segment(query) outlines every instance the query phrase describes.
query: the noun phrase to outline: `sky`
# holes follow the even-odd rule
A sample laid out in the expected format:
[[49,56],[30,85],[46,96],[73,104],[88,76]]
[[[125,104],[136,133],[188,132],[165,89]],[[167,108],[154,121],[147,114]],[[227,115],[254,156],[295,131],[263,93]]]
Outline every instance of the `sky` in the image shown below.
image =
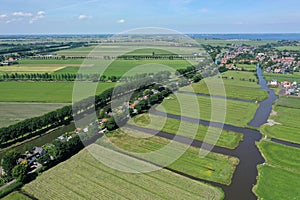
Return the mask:
[[117,33],[126,31],[131,29],[147,27],[157,27],[171,29],[183,33],[300,33],[300,0],[287,0],[283,1],[279,0],[122,0],[77,0],[0,0],[0,34],[94,34]]

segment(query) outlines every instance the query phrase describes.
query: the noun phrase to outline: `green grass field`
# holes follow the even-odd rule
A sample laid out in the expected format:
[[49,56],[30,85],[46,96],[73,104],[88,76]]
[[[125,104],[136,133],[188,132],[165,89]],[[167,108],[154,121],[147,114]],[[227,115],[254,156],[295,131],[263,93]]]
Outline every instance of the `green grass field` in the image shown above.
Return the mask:
[[265,73],[264,71],[263,75],[266,81],[270,81],[274,79],[275,79],[280,82],[287,81],[288,81],[292,82],[297,81],[299,82],[300,78],[300,75],[296,73],[294,74],[281,74],[269,73]]
[[285,50],[292,51],[300,51],[300,46],[280,46],[275,48],[281,51]]
[[273,40],[234,40],[216,39],[196,39],[196,41],[200,44],[204,45],[219,46],[231,46],[233,44],[239,44],[239,45],[243,44],[247,45],[256,46],[265,45],[270,43],[274,43],[277,41]]
[[[203,158],[199,157],[199,149],[194,147],[189,147],[184,144],[174,142],[176,145],[172,147],[172,152],[168,157],[175,154],[181,149],[188,148],[183,154],[183,155],[167,167],[201,179],[207,180],[227,185],[229,185],[236,166],[240,162],[237,158],[220,154],[210,152],[207,156]],[[130,129],[126,129],[126,134],[123,130],[121,131],[119,130],[108,135],[109,141],[119,148],[127,151],[131,153],[147,153],[158,150],[169,144],[170,140],[154,136],[150,137],[148,135],[141,132]],[[149,157],[143,154],[138,156],[142,158],[150,161],[160,165],[165,162],[165,155],[161,155],[158,151],[157,157]]]
[[[154,172],[146,173],[136,173],[134,174],[117,171],[103,164],[97,160],[85,149],[66,161],[52,168],[41,175],[35,180],[23,187],[24,190],[39,199],[122,199],[204,199],[223,199],[224,195],[220,189],[198,182],[192,180],[163,169]],[[89,147],[91,152],[94,145]]]
[[247,71],[254,71],[252,70],[256,71],[256,65],[254,64],[237,64],[237,67],[240,67]]
[[[0,102],[51,102],[68,103],[72,102],[72,95],[74,83],[72,82],[0,82],[0,93],[6,95],[1,95]],[[92,89],[90,89],[98,84],[96,83],[80,83],[79,87],[82,92],[82,98],[86,98],[90,96]],[[99,94],[106,89],[114,87],[116,83],[99,83],[97,89],[96,93]]]
[[26,196],[18,192],[13,192],[3,198],[1,199],[4,200],[29,200],[31,199]]
[[274,110],[277,112],[277,115],[269,117],[272,119],[284,125],[285,126],[293,127],[296,128],[300,128],[300,122],[299,124],[300,114],[300,109],[291,108],[279,106],[275,106]]
[[261,141],[257,144],[264,157],[266,161],[266,164],[258,166],[259,175],[257,185],[253,188],[254,192],[258,195],[259,199],[274,199],[279,200],[292,199],[296,199],[300,196],[300,192],[298,187],[300,184],[300,179],[298,178],[300,175],[300,149],[287,146],[268,141]]
[[[215,83],[214,80],[210,81],[210,79],[204,79],[206,80],[201,80],[200,82],[192,84],[192,90],[190,86],[181,89],[181,91],[185,91],[192,92],[200,94],[208,94],[214,96],[225,96],[229,98],[244,99],[246,100],[261,101],[265,100],[268,96],[267,92],[263,90],[259,90],[258,88],[246,87],[242,87],[237,85],[233,85],[228,82],[230,81],[226,81],[224,84],[225,91],[214,89],[221,85],[219,84],[221,83]],[[210,91],[208,87],[212,88],[212,91],[211,89]],[[239,82],[243,82],[245,81],[241,81]]]
[[300,186],[300,178],[299,180],[300,173],[293,172],[283,169],[274,167],[267,165],[260,165],[258,168],[259,177],[258,175],[257,185],[253,189],[259,200],[281,200],[294,199],[298,199],[300,195],[299,184]]
[[[252,119],[255,114],[257,107],[258,109],[258,104],[253,103],[241,102],[237,101],[227,100],[226,103],[226,113],[225,124],[229,124],[242,127],[246,127],[248,122]],[[170,99],[165,99],[161,105],[157,107],[157,109],[164,112],[164,108],[167,113],[178,115],[182,115],[189,117],[195,118],[194,114],[196,109],[192,106],[187,107],[184,111],[184,113],[181,113],[181,109],[178,100],[177,101],[174,95],[173,96],[174,99],[168,100]],[[203,97],[199,96],[197,97],[198,104],[200,108],[200,119],[207,120],[211,121],[211,99],[208,97]],[[215,113],[224,113],[223,106],[224,99],[216,99],[215,97],[214,102],[216,102],[214,110]],[[191,95],[181,94],[177,94],[181,102],[184,102],[184,105],[188,105],[191,100]],[[221,120],[222,116],[217,115],[216,122],[222,122]]]
[[55,103],[49,103],[51,104],[45,103],[16,103],[12,102],[2,103],[1,101],[0,106],[0,111],[1,109],[0,116],[0,127],[3,127],[11,125],[28,118],[36,117],[62,107],[66,105],[67,104]]
[[[168,133],[181,135],[189,138],[193,138],[200,141],[204,141],[204,139],[208,134],[215,135],[219,133],[220,129],[216,128],[211,128],[208,133],[208,127],[201,125],[195,125],[191,123],[174,119],[169,118],[165,118],[160,116],[148,114],[142,114],[135,117],[130,123],[142,127],[150,128],[151,129],[163,131]],[[227,148],[232,149],[236,148],[239,144],[243,137],[243,135],[239,133],[231,131],[223,130],[222,129],[220,137],[216,145]],[[196,135],[193,131],[197,131]],[[165,122],[163,125],[161,122]],[[179,130],[179,125],[181,127]]]
[[265,135],[270,138],[274,138],[278,139],[295,143],[300,144],[300,137],[299,128],[290,127],[282,125],[275,125],[273,126],[265,125],[261,127],[261,133]]
[[278,100],[276,101],[275,105],[277,106],[288,107],[293,108],[300,109],[300,98],[294,97],[290,97],[280,96]]
[[[238,86],[243,86],[248,87],[258,88],[262,87],[258,84],[257,83],[258,79],[257,78],[253,72],[237,71],[229,71],[222,73],[223,80],[225,84],[228,84]],[[256,81],[249,81],[249,79],[253,80],[254,79]],[[226,78],[227,76],[227,80]]]
[[[98,61],[96,64],[95,61],[89,61],[85,64],[95,65],[92,67],[84,67],[80,73],[90,74],[97,73],[102,73],[107,76],[121,76],[125,74],[128,75],[134,75],[140,73],[156,73],[160,71],[170,71],[170,69],[174,70],[191,66],[195,62],[190,63],[185,60],[114,60],[111,64],[107,61],[103,60],[104,61]],[[75,73],[79,72],[79,67],[67,67],[62,69],[55,72],[56,73]]]

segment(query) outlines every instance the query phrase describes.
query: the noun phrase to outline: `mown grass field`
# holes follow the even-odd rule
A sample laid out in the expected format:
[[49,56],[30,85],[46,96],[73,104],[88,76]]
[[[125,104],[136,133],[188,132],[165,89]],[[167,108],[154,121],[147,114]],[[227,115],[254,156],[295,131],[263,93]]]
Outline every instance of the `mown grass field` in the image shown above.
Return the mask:
[[300,51],[300,46],[280,46],[275,48],[281,51],[285,50],[292,51]]
[[[217,90],[213,89],[216,88],[221,85],[219,84],[221,83],[215,83],[214,80],[210,79],[204,79],[206,80],[201,80],[200,82],[192,84],[192,90],[190,86],[188,87],[182,88],[181,91],[185,91],[192,92],[200,94],[206,94],[214,96],[225,96],[229,98],[232,98],[257,101],[261,101],[265,100],[268,96],[267,92],[263,90],[259,90],[258,88],[246,87],[242,87],[237,85],[233,85],[228,82],[230,81],[224,81],[224,85],[225,91]],[[212,89],[209,90],[209,88],[213,88]],[[241,81],[239,82],[243,82],[245,81]]]
[[11,193],[3,198],[1,199],[4,200],[30,200],[30,198],[16,191],[16,192]]
[[254,192],[258,195],[259,199],[274,199],[278,200],[293,199],[297,199],[300,195],[299,187],[300,183],[299,174],[300,176],[300,149],[294,148],[268,141],[261,141],[257,144],[259,148],[266,160],[266,164],[258,166],[259,175],[257,185],[253,188]]
[[3,127],[11,125],[28,118],[36,117],[62,107],[66,105],[67,104],[57,103],[16,103],[12,102],[2,103],[1,101],[0,106],[0,127]]
[[275,105],[277,106],[288,107],[293,108],[300,109],[300,98],[294,97],[290,97],[280,96],[278,100],[276,101]]
[[278,41],[272,40],[239,40],[221,39],[195,39],[198,43],[203,45],[220,46],[230,46],[233,44],[237,44],[241,45],[242,44],[254,46],[265,45],[270,43],[274,43]]
[[[212,121],[222,122],[222,113],[225,113],[225,124],[229,124],[242,127],[246,127],[248,122],[252,119],[255,114],[259,104],[227,100],[226,103],[226,114],[223,105],[224,101],[223,99],[218,99],[214,98],[215,106],[214,111],[217,115],[217,119],[212,119]],[[183,115],[189,117],[195,118],[194,114],[196,109],[192,106],[193,103],[190,104],[191,106],[185,108],[184,113],[182,113],[179,101],[176,99],[175,95],[171,95],[172,99],[165,99],[162,104],[157,107],[158,110],[172,114],[179,115]],[[200,109],[199,114],[200,112],[200,119],[211,121],[211,117],[212,108],[211,99],[208,97],[200,97],[202,96],[195,97],[191,97],[191,95],[183,94],[177,94],[177,96],[184,105],[188,105],[192,98],[197,98],[198,104]]]
[[[122,199],[204,199],[223,199],[224,195],[220,189],[192,180],[163,169],[154,172],[146,173],[126,173],[115,170],[103,164],[97,160],[85,149],[66,161],[52,168],[41,175],[35,180],[23,187],[24,190],[39,199]],[[95,146],[92,144],[89,148],[89,150]]]
[[267,165],[259,165],[258,170],[259,175],[258,177],[257,184],[252,191],[257,195],[259,200],[274,200],[272,199],[281,200],[294,199],[298,199],[300,195],[300,191],[298,186],[300,185],[300,178],[299,180],[300,173],[293,172],[283,169]]
[[[127,75],[132,75],[144,73],[156,73],[160,71],[168,71],[172,70],[175,72],[176,69],[185,68],[194,64],[194,62],[190,63],[185,60],[116,60],[111,63],[108,61],[99,61],[96,64],[95,61],[89,61],[84,64],[94,64],[94,67],[84,67],[80,72],[81,73],[89,74],[98,73],[104,74],[106,76],[121,76],[125,74]],[[79,73],[79,67],[73,67],[67,67],[57,71],[54,73]]]
[[[225,155],[210,152],[207,156],[203,158],[199,157],[199,149],[194,147],[189,147],[184,144],[182,144],[175,142],[176,144],[173,148],[171,154],[166,156],[174,155],[181,149],[188,148],[183,154],[182,156],[169,165],[167,167],[181,172],[190,175],[194,177],[219,183],[227,185],[231,184],[231,179],[235,170],[236,166],[239,162],[237,158]],[[123,130],[119,130],[108,135],[109,141],[119,148],[127,151],[131,153],[147,153],[158,150],[164,147],[170,143],[170,140],[154,136],[150,137],[148,135],[141,132],[130,129]],[[161,155],[159,152],[157,157],[149,157],[143,154],[137,156],[147,160],[160,165],[165,161],[163,157],[167,155]]]
[[287,81],[293,82],[295,81],[299,82],[300,78],[300,75],[296,73],[292,74],[282,74],[268,73],[264,72],[263,75],[266,81],[270,81],[274,79],[275,79],[280,82]]
[[[72,95],[74,83],[72,82],[0,82],[0,93],[5,95],[0,95],[0,101],[3,102],[51,102],[68,103],[72,102]],[[97,86],[97,83],[80,83],[79,89],[82,91],[82,98],[87,98],[92,92],[92,88]],[[114,87],[116,83],[99,83],[97,89],[96,93],[99,94],[106,89]]]
[[300,109],[291,108],[279,106],[275,106],[274,109],[277,113],[276,115],[269,117],[272,119],[286,126],[297,128],[300,128],[300,122],[299,124],[300,114]]
[[237,64],[237,67],[240,67],[247,71],[256,71],[256,65],[254,64]]
[[[195,125],[191,123],[174,119],[169,118],[165,118],[160,116],[148,114],[142,114],[135,117],[130,123],[137,126],[149,128],[151,129],[163,131],[168,133],[181,135],[186,137],[195,139],[200,141],[204,141],[204,138],[208,135],[218,136],[221,131],[221,134],[216,145],[227,148],[232,149],[236,148],[239,144],[243,137],[243,135],[239,133],[231,131],[223,130],[216,128],[211,127],[208,133],[208,127],[201,125]],[[208,138],[206,138],[207,142],[210,142]]]
[[[226,71],[228,72],[222,73],[223,80],[225,84],[228,84],[238,86],[243,86],[248,87],[258,88],[262,87],[258,84],[257,85],[258,80],[254,73],[253,72],[237,71]],[[249,81],[250,78],[252,81]],[[254,80],[256,81],[253,82],[253,79]]]
[[261,133],[265,135],[270,138],[274,138],[282,140],[287,141],[294,143],[300,144],[300,135],[299,128],[290,127],[282,125],[275,125],[273,126],[265,125],[261,127]]

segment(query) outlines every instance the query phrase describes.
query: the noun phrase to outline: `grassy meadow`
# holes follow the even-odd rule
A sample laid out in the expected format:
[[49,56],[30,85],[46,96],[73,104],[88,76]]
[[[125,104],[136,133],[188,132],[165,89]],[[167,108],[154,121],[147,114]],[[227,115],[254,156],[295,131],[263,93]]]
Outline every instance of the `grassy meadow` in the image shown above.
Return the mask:
[[[72,95],[74,83],[72,82],[0,82],[0,93],[6,95],[1,95],[0,100],[2,102],[47,102],[64,103],[68,103],[72,102]],[[87,98],[91,92],[93,87],[97,87],[96,95],[107,89],[114,87],[116,83],[80,83],[79,89],[80,88],[82,92],[82,98]]]
[[[189,147],[184,144],[173,142],[177,145],[175,147],[173,146],[172,152],[170,156],[176,153],[181,149],[188,148],[183,154],[183,155],[173,162],[172,164],[168,165],[168,168],[190,175],[194,177],[202,179],[227,185],[231,184],[231,179],[235,170],[236,166],[240,162],[237,158],[225,155],[218,154],[211,152],[204,158],[199,157],[199,149],[194,147]],[[130,129],[122,130],[118,130],[112,133],[107,135],[109,141],[120,149],[128,151],[131,153],[148,153],[154,151],[159,150],[169,144],[170,140],[155,136],[151,137],[148,135],[141,132]],[[143,154],[138,156],[142,158],[150,161],[160,165],[165,161],[163,157],[167,155],[162,155],[158,152],[157,157],[149,157]]]
[[16,192],[13,192],[1,199],[4,200],[30,200],[30,198],[24,195],[19,192],[15,191]]
[[[73,157],[43,173],[30,183],[22,187],[25,191],[39,199],[122,199],[204,199],[215,199],[217,200],[225,198],[223,192],[219,189],[184,177],[163,169],[148,173],[126,173],[115,170],[101,163],[92,156],[86,148]],[[93,145],[88,148],[91,152]]]
[[10,126],[8,125],[14,124],[25,119],[39,116],[54,110],[62,107],[66,105],[67,104],[57,103],[25,103],[5,102],[1,102],[0,105],[0,111],[1,109],[0,116],[0,127]]
[[[191,123],[174,119],[169,118],[165,118],[161,116],[154,115],[148,114],[142,114],[134,117],[130,123],[140,127],[144,127],[169,133],[181,135],[186,137],[195,139],[203,142],[207,134],[215,135],[221,133],[221,134],[216,145],[222,147],[233,149],[237,147],[242,139],[243,135],[239,133],[231,131],[223,130],[216,128],[211,127],[208,133],[208,127],[201,125],[195,125]],[[165,122],[162,127],[159,126],[161,122]],[[194,131],[194,130],[197,130],[196,135]],[[182,127],[179,129],[180,125]],[[208,142],[210,141],[206,138]]]
[[[231,100],[226,100],[226,114],[223,106],[224,100],[222,99],[218,99],[214,99],[215,104],[214,111],[217,115],[217,119],[212,119],[213,121],[216,120],[216,122],[222,122],[222,112],[225,116],[225,124],[229,124],[242,127],[246,127],[248,122],[252,119],[255,114],[259,104],[252,103],[235,101]],[[180,104],[177,97],[179,97],[180,101],[187,105],[188,105],[191,100],[191,95],[183,94],[177,94],[176,96],[172,95],[170,99],[165,99],[162,104],[157,107],[158,110],[172,114],[178,115],[182,115]],[[208,97],[197,96],[199,97],[194,97],[198,102],[200,110],[200,119],[211,121],[211,111],[212,113],[211,104],[211,99]],[[193,114],[195,111],[193,106],[188,106],[190,107],[185,108],[184,113],[185,116],[195,118]],[[243,113],[243,115],[240,114]]]
[[253,189],[257,195],[259,199],[274,199],[279,200],[292,199],[296,199],[300,196],[300,192],[298,188],[300,184],[299,176],[300,174],[300,149],[287,146],[268,141],[260,141],[257,145],[265,158],[266,162],[265,164],[258,166],[258,172],[259,172],[257,185]]

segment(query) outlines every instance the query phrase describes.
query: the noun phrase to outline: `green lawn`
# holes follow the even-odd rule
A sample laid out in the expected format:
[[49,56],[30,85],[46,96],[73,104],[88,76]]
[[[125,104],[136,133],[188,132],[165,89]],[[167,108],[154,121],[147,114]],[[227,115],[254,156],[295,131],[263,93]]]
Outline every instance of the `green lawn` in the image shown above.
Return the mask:
[[237,64],[237,67],[240,67],[247,71],[254,71],[252,70],[256,71],[256,65],[254,64]]
[[[226,114],[223,106],[224,100],[222,99],[218,99],[214,98],[215,105],[214,108],[214,113],[216,113],[217,118],[212,121],[222,122],[222,117],[223,113],[226,115],[225,124],[229,124],[242,127],[246,127],[248,122],[253,118],[255,114],[259,104],[227,100],[226,103]],[[200,108],[200,119],[207,120],[211,121],[211,99],[208,97],[196,97],[191,98],[191,95],[181,94],[177,94],[177,96],[184,105],[191,105],[185,108],[182,114],[179,102],[174,95],[170,96],[175,99],[165,99],[161,105],[157,107],[157,109],[164,112],[164,108],[167,113],[178,115],[183,115],[189,117],[195,118],[195,109],[192,105],[194,103],[190,103],[193,98],[197,98],[196,99]]]
[[261,133],[262,133],[268,137],[270,138],[274,138],[278,139],[295,143],[300,144],[300,135],[299,128],[295,128],[282,125],[275,125],[273,126],[265,125],[261,127]]
[[4,200],[29,200],[31,199],[26,196],[18,192],[13,192],[3,198],[1,199]]
[[280,82],[287,81],[293,82],[296,81],[300,82],[299,81],[300,79],[300,75],[296,73],[294,74],[282,74],[268,73],[264,72],[263,75],[266,81],[270,81],[274,79],[275,79]]
[[[85,149],[66,161],[56,166],[45,172],[36,179],[23,187],[25,191],[35,196],[36,198],[45,200],[50,199],[204,199],[223,199],[225,194],[219,189],[184,177],[163,169],[154,172],[146,173],[126,173],[115,170],[103,164],[97,160]],[[92,145],[87,148],[91,151],[99,145]]]
[[292,51],[300,51],[300,46],[280,46],[275,48],[281,51],[285,50]]
[[60,59],[29,59],[26,59],[22,60],[18,60],[19,64],[33,65],[48,64],[62,64],[67,65],[74,64],[78,65],[79,64],[83,64],[81,63],[85,60],[81,59],[64,59],[66,60]]
[[[224,92],[224,91],[217,90],[213,90],[221,83],[216,83],[212,80],[208,79],[204,80],[206,81],[202,80],[197,83],[193,83],[192,86],[192,90],[190,86],[188,87],[182,88],[181,91],[186,91],[193,92],[201,94],[209,94],[213,96],[222,96],[226,95],[226,97],[231,98],[241,99],[257,101],[261,101],[265,100],[268,96],[268,94],[266,91],[257,89],[258,88],[246,87],[241,87],[237,85],[233,85],[229,83],[231,81],[227,81],[224,83],[225,93]],[[214,89],[210,91],[208,87],[212,88]],[[242,82],[244,81],[239,81]]]
[[[214,153],[210,152],[207,156],[203,158],[199,157],[199,149],[175,142],[176,145],[172,147],[171,153],[167,155],[162,155],[158,152],[158,157],[153,157],[143,154],[139,154],[138,156],[144,159],[149,160],[160,165],[165,162],[165,156],[169,157],[177,152],[181,149],[188,148],[181,157],[176,160],[167,167],[184,173],[199,178],[223,184],[229,185],[236,166],[240,162],[237,158],[229,156]],[[108,135],[109,141],[119,148],[123,150],[129,151],[131,153],[147,153],[158,150],[169,144],[170,140],[154,136],[150,137],[138,131],[127,129],[125,133],[119,130]]]
[[[53,102],[68,103],[72,102],[73,82],[0,82],[0,93],[5,95],[0,95],[0,101],[3,102]],[[79,87],[82,92],[81,98],[87,98],[92,92],[92,88],[98,84],[96,83],[80,83]],[[97,94],[99,94],[106,89],[114,87],[115,83],[99,83],[97,89]]]
[[[254,72],[236,71],[227,71],[223,73],[222,74],[223,80],[225,84],[228,84],[238,86],[243,86],[256,88],[260,88],[261,86],[258,84],[257,83],[258,80]],[[251,81],[248,80],[251,79]],[[252,81],[255,80],[254,82]]]
[[[163,131],[168,133],[181,135],[186,137],[195,139],[200,141],[204,141],[204,139],[207,135],[216,136],[213,139],[221,132],[221,134],[216,145],[227,148],[232,149],[236,148],[239,144],[243,137],[243,135],[239,133],[231,131],[223,130],[216,128],[211,127],[208,133],[208,127],[201,125],[197,125],[187,122],[169,118],[165,118],[161,116],[146,114],[142,114],[135,117],[130,123],[142,127],[150,128],[151,129]],[[206,140],[209,144],[209,138],[206,138]],[[196,130],[196,135],[195,133]]]
[[259,174],[257,184],[253,190],[258,197],[259,200],[285,200],[289,199],[290,200],[294,200],[299,199],[300,193],[299,187],[300,183],[300,178],[299,180],[300,173],[293,172],[283,169],[274,167],[267,165],[259,165],[258,170]]
[[34,117],[39,116],[67,105],[68,104],[56,103],[16,103],[12,102],[2,103],[1,101],[0,106],[0,111],[1,109],[0,116],[0,127],[10,126],[8,125],[14,124],[25,119]]

